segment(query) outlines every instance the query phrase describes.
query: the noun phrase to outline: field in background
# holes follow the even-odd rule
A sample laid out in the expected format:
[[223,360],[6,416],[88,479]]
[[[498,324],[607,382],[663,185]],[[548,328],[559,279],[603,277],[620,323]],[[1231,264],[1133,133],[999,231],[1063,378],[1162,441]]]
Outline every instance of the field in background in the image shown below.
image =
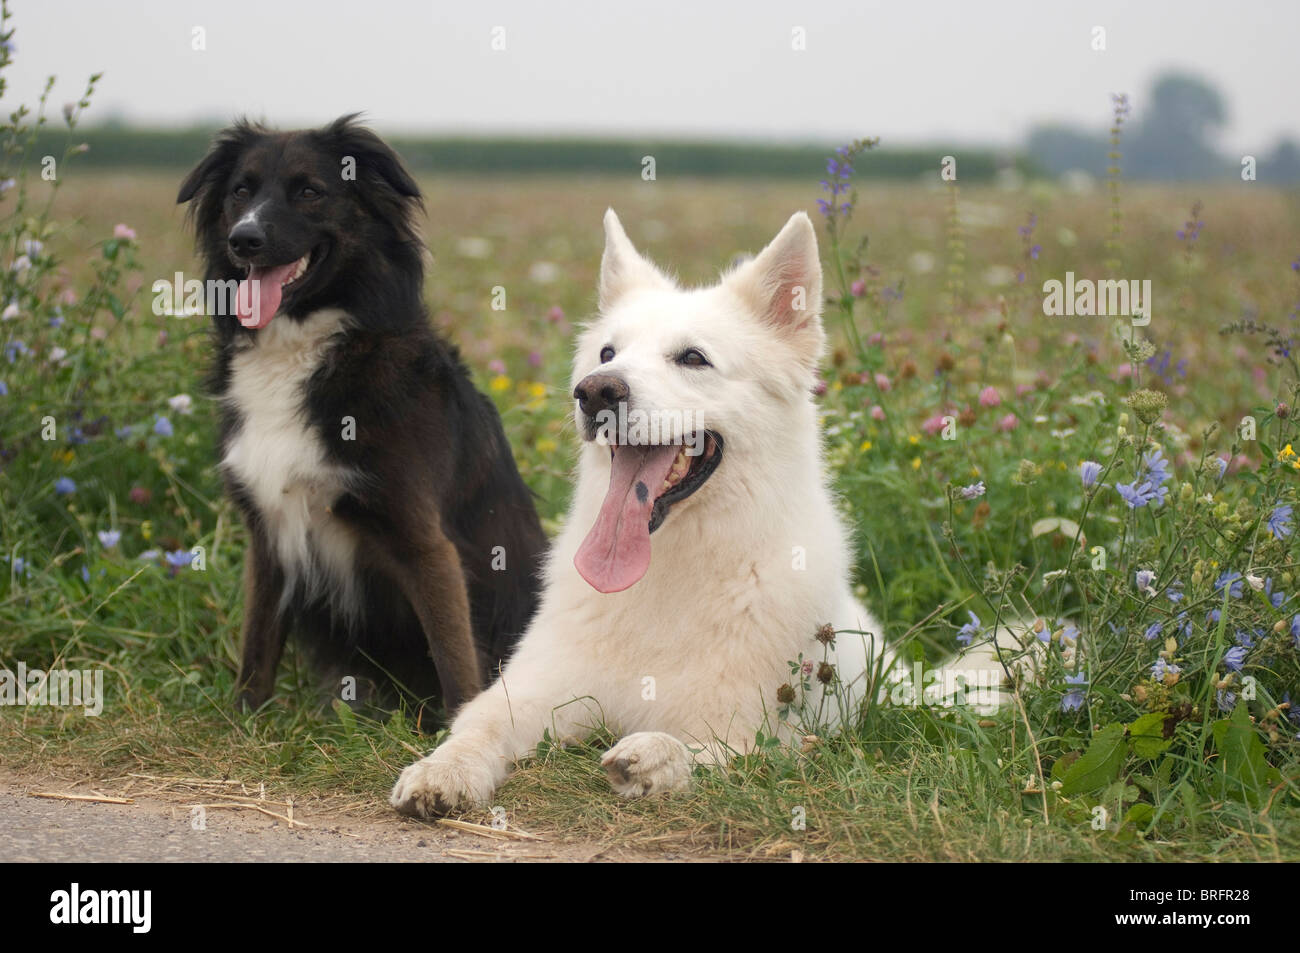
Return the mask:
[[[867,186],[858,195],[852,224],[869,235],[857,313],[861,338],[882,334],[869,359],[888,386],[867,383],[834,309],[827,311],[833,341],[825,375],[829,457],[862,543],[860,584],[895,636],[915,631],[932,656],[951,648],[968,604],[992,620],[953,564],[941,524],[951,521],[972,566],[1027,564],[1035,580],[1070,551],[1070,533],[1031,533],[1033,519],[1066,516],[1082,457],[1114,437],[1128,363],[1110,320],[1043,316],[1041,282],[1076,275],[1154,280],[1153,359],[1139,374],[1168,394],[1168,452],[1189,482],[1201,451],[1230,452],[1232,426],[1279,394],[1278,368],[1257,338],[1219,336],[1220,326],[1249,317],[1288,328],[1300,291],[1291,263],[1300,251],[1300,198],[1251,185],[1123,188],[1123,230],[1118,251],[1106,247],[1112,221],[1106,190],[1075,194],[1050,185],[964,187],[955,195],[937,186]],[[198,276],[182,212],[174,204],[177,174],[71,172],[57,195],[55,218],[76,223],[48,237],[72,288],[89,276],[85,263],[119,222],[135,230],[139,266],[128,314],[105,335],[59,340],[56,331],[33,327],[24,338],[39,358],[55,346],[99,351],[95,412],[108,415],[102,438],[51,453],[28,445],[0,475],[0,538],[6,558],[23,557],[33,572],[0,580],[0,657],[107,668],[111,702],[98,720],[56,709],[7,710],[0,720],[0,762],[105,778],[140,772],[267,781],[274,789],[380,805],[399,768],[432,739],[416,739],[408,717],[369,717],[329,703],[292,658],[270,710],[248,718],[233,711],[242,533],[212,469],[212,412],[199,383],[207,356],[204,320],[152,314],[153,280]],[[1049,823],[1038,745],[1050,745],[1066,765],[1088,744],[1089,724],[1061,721],[1059,693],[1031,712],[1032,746],[1016,713],[953,727],[914,712],[878,715],[849,737],[799,756],[754,756],[687,799],[625,805],[608,793],[590,750],[548,751],[500,794],[514,821],[526,828],[650,845],[722,847],[757,856],[920,858],[1272,858],[1300,856],[1295,807],[1295,746],[1282,736],[1271,754],[1288,769],[1272,815],[1225,797],[1188,806],[1173,829],[1091,831],[1087,814],[1053,802]],[[592,310],[604,207],[615,207],[637,247],[690,283],[709,280],[738,253],[757,251],[797,208],[816,215],[817,169],[799,181],[641,181],[636,168],[624,177],[497,179],[424,177],[431,262],[426,293],[434,319],[461,347],[481,387],[497,401],[522,470],[551,529],[565,507],[573,437],[567,422],[568,351],[573,326]],[[134,559],[144,548],[206,546],[207,571],[176,574]],[[968,436],[946,445],[923,425],[946,408],[971,410]],[[945,485],[986,480],[991,511],[946,503]],[[47,409],[10,385],[0,413],[38,418]],[[124,534],[116,552],[102,552],[94,537],[111,526]],[[175,435],[160,440],[146,433],[157,415],[167,415]],[[193,395],[193,414],[168,413],[167,397]],[[1109,509],[1096,536],[1118,533],[1123,509]],[[1246,445],[1232,472],[1260,464],[1263,453]],[[60,475],[77,481],[72,497],[47,490]],[[791,830],[791,806],[807,808],[808,830]],[[113,442],[113,427],[142,423],[145,431]],[[1177,237],[1190,216],[1205,221],[1196,238]],[[494,286],[506,288],[506,310],[490,308]],[[1016,482],[1024,459],[1040,470],[1033,480]],[[1000,398],[996,411],[978,399],[991,386]],[[868,413],[878,403],[889,409],[886,425]],[[1214,422],[1223,429],[1205,445],[1200,434]],[[1119,804],[1139,799],[1121,784]],[[17,333],[0,325],[0,344]]]

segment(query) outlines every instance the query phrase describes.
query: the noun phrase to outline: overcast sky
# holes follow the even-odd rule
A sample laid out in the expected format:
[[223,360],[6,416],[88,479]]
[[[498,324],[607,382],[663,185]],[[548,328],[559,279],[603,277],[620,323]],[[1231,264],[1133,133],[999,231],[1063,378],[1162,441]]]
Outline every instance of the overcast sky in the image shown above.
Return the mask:
[[[1111,91],[1129,91],[1138,120],[1152,76],[1169,67],[1195,70],[1224,93],[1230,120],[1219,145],[1232,151],[1263,152],[1282,134],[1299,137],[1300,1],[1268,0],[1234,3],[1188,0],[1066,3],[1053,0],[855,2],[851,0],[745,0],[461,1],[358,0],[13,0],[17,55],[3,107],[33,101],[47,74],[58,74],[55,105],[76,98],[89,71],[106,74],[87,121],[112,117],[159,125],[222,121],[244,113],[285,126],[321,123],[345,111],[364,110],[381,131],[638,134],[838,141],[870,133],[890,143],[1015,143],[1034,122],[1050,120],[1105,126]],[[1093,50],[1094,27],[1105,28],[1105,51]],[[795,28],[804,30],[806,50],[792,50]],[[206,50],[192,49],[195,28],[203,29]],[[504,50],[492,49],[497,27],[504,29]]]

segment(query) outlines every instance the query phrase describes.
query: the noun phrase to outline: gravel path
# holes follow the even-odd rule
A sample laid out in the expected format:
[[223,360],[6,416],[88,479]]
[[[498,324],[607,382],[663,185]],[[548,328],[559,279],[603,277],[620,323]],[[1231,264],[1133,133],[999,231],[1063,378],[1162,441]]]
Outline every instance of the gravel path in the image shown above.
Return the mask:
[[[0,771],[0,860],[7,862],[408,862],[685,860],[668,854],[645,854],[588,844],[542,840],[511,840],[414,821],[397,816],[363,817],[336,812],[315,813],[300,805],[295,808],[294,820],[305,826],[295,826],[249,809],[206,808],[199,824],[194,805],[215,803],[218,799],[199,794],[130,795],[133,804],[112,804],[38,798],[32,792],[119,795],[121,786],[27,777]],[[272,804],[269,809],[282,813],[285,807]]]

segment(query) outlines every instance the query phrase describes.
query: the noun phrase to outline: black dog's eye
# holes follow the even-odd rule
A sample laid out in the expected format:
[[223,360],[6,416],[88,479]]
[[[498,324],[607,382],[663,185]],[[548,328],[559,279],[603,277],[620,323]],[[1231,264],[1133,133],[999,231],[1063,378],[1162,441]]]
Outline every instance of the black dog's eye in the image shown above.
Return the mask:
[[600,362],[604,364],[612,361],[615,355],[614,347],[606,345],[600,352]]
[[682,366],[703,367],[707,367],[712,366],[703,353],[696,349],[692,348],[685,351],[677,357],[677,363]]
[[308,186],[304,186],[299,193],[299,197],[305,199],[309,200],[318,198],[324,194],[321,190]]
[[240,199],[247,199],[250,195],[250,191],[246,185],[240,184],[235,187],[232,193],[233,197]]

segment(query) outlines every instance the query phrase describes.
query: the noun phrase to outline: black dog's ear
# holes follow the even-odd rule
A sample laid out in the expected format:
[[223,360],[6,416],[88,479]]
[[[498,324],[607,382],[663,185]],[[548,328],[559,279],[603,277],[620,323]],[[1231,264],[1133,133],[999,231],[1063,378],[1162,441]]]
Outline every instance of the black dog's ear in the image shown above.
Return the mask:
[[422,196],[418,186],[398,156],[379,136],[359,122],[359,113],[342,116],[323,130],[322,135],[329,140],[341,156],[352,157],[363,172],[384,183],[402,198],[420,200]]
[[253,139],[266,133],[265,129],[259,125],[241,119],[215,137],[208,153],[181,183],[177,198],[178,205],[189,202],[210,186],[227,177],[241,153]]

